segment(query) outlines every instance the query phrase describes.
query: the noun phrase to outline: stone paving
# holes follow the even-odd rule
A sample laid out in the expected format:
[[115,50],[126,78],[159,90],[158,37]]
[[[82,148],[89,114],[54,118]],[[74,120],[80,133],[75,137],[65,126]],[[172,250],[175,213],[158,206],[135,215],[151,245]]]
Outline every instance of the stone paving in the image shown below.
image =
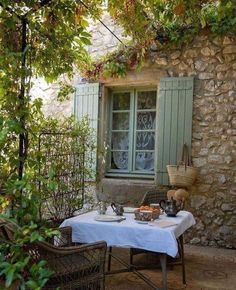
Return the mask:
[[[236,250],[235,250],[186,245],[185,246],[186,276],[187,281],[187,285],[182,285],[181,266],[177,265],[172,269],[168,269],[168,290],[178,290],[182,289],[191,290],[236,290]],[[110,275],[106,277],[106,290],[148,290],[153,289],[133,273],[122,273],[120,274]],[[152,263],[158,262],[157,256],[152,255],[143,254],[135,256],[135,264],[140,263],[148,265]],[[161,273],[160,269],[150,269],[141,271],[146,275],[155,283],[161,286]],[[125,249],[114,249],[114,252],[121,258],[128,261],[129,251]],[[112,260],[112,270],[122,267]]]

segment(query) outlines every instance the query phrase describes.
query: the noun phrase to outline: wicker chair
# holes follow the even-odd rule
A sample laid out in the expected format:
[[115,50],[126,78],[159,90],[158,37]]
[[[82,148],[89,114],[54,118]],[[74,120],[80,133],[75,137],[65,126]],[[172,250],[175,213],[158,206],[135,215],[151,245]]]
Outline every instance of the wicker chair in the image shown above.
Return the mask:
[[[167,200],[167,191],[150,190],[145,193],[141,202],[140,206],[143,205],[149,205],[152,203],[158,203],[162,200]],[[169,262],[168,264],[172,266],[177,264],[181,264],[182,266],[182,278],[183,284],[186,284],[185,266],[184,259],[184,251],[183,240],[183,236],[180,236],[177,240],[178,246],[178,250],[179,256],[176,258],[168,258]],[[139,254],[146,253],[150,253],[154,254],[156,253],[152,252],[146,250],[134,248],[130,248],[130,265],[133,265],[134,261],[133,260],[134,256]]]
[[149,190],[151,191],[147,191],[143,197],[143,198],[141,202],[140,206],[143,205],[150,205],[152,203],[159,203],[161,199],[162,200],[166,200],[167,198],[167,191]]
[[[36,242],[27,244],[24,248],[31,256],[31,264],[36,263],[42,260],[46,260],[48,269],[54,272],[43,289],[48,290],[60,289],[67,290],[101,290],[105,289],[105,263],[106,249],[107,247],[106,242],[102,241],[101,242],[86,244],[78,246],[56,246],[47,242]],[[12,227],[7,224],[0,223],[0,239],[9,239],[14,242],[12,239],[13,235],[11,231]],[[61,230],[64,236],[63,241],[65,245],[65,238],[70,237],[71,233],[68,227],[64,230]],[[71,244],[71,241],[67,240],[66,244]]]

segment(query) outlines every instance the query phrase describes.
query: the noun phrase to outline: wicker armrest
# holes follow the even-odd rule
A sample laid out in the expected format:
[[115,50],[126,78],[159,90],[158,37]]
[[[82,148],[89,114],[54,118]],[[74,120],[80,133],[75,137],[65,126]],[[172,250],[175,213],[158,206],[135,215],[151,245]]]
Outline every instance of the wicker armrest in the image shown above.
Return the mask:
[[97,243],[85,244],[80,246],[62,247],[58,247],[45,242],[38,242],[29,245],[29,251],[34,257],[35,262],[42,259],[47,261],[47,267],[55,273],[48,282],[45,289],[57,289],[57,287],[61,287],[61,289],[79,289],[89,281],[89,283],[93,283],[94,287],[93,289],[103,289],[105,274],[105,259],[107,246],[106,242],[102,241]]

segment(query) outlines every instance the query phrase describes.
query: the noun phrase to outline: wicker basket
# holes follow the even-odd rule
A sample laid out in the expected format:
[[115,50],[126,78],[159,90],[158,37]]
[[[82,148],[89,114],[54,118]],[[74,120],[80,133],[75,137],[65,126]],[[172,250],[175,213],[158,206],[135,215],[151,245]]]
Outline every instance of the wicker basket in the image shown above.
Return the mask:
[[159,210],[147,211],[149,210],[145,211],[145,210],[143,211],[139,209],[138,209],[134,211],[135,217],[136,220],[143,221],[149,221],[154,220],[158,218],[160,214],[160,211]]
[[167,169],[169,177],[170,184],[174,186],[181,187],[190,187],[195,182],[197,175],[197,169],[193,167],[189,166],[181,165],[167,165]]
[[197,169],[192,166],[191,160],[188,149],[187,144],[183,144],[183,148],[181,161],[179,161],[178,165],[167,165],[167,171],[169,176],[170,184],[177,187],[185,187],[187,188],[191,186],[195,181],[198,173]]

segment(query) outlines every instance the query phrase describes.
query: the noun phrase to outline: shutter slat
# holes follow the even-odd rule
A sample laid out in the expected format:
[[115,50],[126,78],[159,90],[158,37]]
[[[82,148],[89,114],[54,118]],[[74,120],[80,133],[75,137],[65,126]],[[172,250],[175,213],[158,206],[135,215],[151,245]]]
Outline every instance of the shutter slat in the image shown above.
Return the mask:
[[160,176],[162,183],[162,178],[163,176],[161,172],[163,167],[163,161],[162,154],[164,146],[164,129],[165,111],[165,102],[163,101],[165,98],[165,92],[163,89],[160,93],[159,104],[158,103],[159,108],[158,113],[158,126],[157,145],[157,168],[158,176]]
[[[171,117],[172,117],[171,113],[172,91],[173,90],[168,90],[166,91],[165,100],[165,119],[164,134],[163,138],[164,140],[163,153],[162,159],[163,157],[163,163],[164,165],[168,163],[169,163],[170,157],[170,153],[171,135]],[[164,184],[168,183],[168,177],[165,173],[163,176],[163,182]]]
[[174,108],[178,108],[178,90],[174,90],[173,92],[172,90],[172,107],[173,109],[170,111],[172,112],[171,117],[171,133],[170,152],[170,162],[171,164],[175,164],[176,163],[177,153],[177,145],[178,127],[178,111],[175,109]]
[[[191,149],[190,144],[191,146],[192,128],[192,123],[193,105],[193,87],[192,85],[192,89],[186,90],[185,107],[185,134],[184,139],[187,144],[189,144],[189,150]],[[188,86],[189,88],[189,85]]]
[[177,162],[181,156],[182,146],[184,142],[184,138],[185,122],[185,91],[183,90],[179,90],[179,98],[178,115],[178,122],[177,120],[178,127],[177,144]]
[[182,77],[180,78],[163,78],[160,83],[159,98],[158,102],[159,106],[158,115],[159,120],[157,143],[157,161],[156,180],[158,184],[168,185],[168,177],[166,165],[171,164],[176,164],[181,157],[183,143],[187,143],[190,149],[191,145],[192,119],[193,93],[193,77]]

